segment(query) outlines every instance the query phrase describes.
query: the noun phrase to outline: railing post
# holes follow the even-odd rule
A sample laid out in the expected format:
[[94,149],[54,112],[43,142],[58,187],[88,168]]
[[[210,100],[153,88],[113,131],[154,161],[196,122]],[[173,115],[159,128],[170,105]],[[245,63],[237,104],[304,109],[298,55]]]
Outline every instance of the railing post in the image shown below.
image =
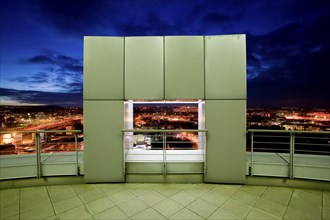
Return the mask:
[[166,176],[166,171],[167,173],[166,168],[166,140],[167,136],[165,130],[163,133],[163,175]]
[[295,143],[295,136],[294,132],[290,132],[290,161],[289,174],[289,178],[292,179],[294,178],[294,159]]
[[78,152],[78,148],[77,137],[77,133],[74,133],[75,145],[75,149],[76,163],[76,176],[80,175],[79,174],[79,160],[78,155],[79,157]]
[[[126,157],[125,153],[127,145],[126,144],[126,132],[122,132],[122,135],[123,149],[122,155],[123,159],[123,170],[122,170],[124,177],[126,173]],[[130,142],[130,139],[129,140]]]
[[202,140],[203,140],[202,146],[203,144],[204,156],[203,154],[204,158],[204,174],[208,173],[207,172],[207,159],[206,155],[207,147],[207,133],[205,132],[203,132],[203,136]]
[[36,154],[36,162],[37,174],[37,178],[40,178],[41,176],[41,161],[40,144],[40,135],[37,131],[35,134],[35,138]]
[[250,170],[250,175],[253,176],[253,160],[254,160],[253,156],[254,146],[253,147],[254,143],[254,138],[253,131],[251,131],[251,142],[250,155],[251,159]]

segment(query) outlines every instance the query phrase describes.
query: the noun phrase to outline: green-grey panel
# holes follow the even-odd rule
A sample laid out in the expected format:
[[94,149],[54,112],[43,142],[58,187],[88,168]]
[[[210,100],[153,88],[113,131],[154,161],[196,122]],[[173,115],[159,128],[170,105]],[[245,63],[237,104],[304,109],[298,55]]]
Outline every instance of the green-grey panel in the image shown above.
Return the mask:
[[206,128],[208,129],[206,155],[206,167],[205,182],[232,183],[242,183],[245,181],[246,139],[246,100],[205,100],[205,112]]
[[204,45],[202,36],[166,36],[165,39],[165,99],[204,99]]
[[241,35],[233,35],[211,36],[206,36],[205,39],[205,99],[246,99],[246,49],[245,34]]
[[164,71],[163,64],[163,37],[126,37],[125,40],[125,100],[134,99],[164,99],[163,88]]
[[124,37],[85,37],[84,40],[84,99],[116,99],[123,100],[123,80],[124,74],[123,70],[124,68]]
[[123,145],[121,129],[124,127],[124,103],[121,101],[84,101],[84,173],[86,182],[120,182],[124,181],[123,168]]

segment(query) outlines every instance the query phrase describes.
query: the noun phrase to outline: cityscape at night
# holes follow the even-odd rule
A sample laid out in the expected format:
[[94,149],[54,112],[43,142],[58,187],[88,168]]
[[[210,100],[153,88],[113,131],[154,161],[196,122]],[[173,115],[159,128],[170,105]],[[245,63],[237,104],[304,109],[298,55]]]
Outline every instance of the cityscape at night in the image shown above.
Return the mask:
[[[0,117],[1,131],[8,131],[8,134],[2,134],[0,139],[1,151],[9,151],[12,153],[27,153],[34,152],[34,136],[31,134],[13,134],[14,131],[58,130],[83,130],[83,113],[82,108],[67,108],[56,106],[0,106]],[[284,107],[282,108],[251,108],[247,109],[247,129],[293,130],[308,131],[330,131],[330,109],[313,109],[291,108]],[[198,104],[194,103],[190,104],[134,104],[134,129],[198,129]],[[74,150],[72,133],[67,132],[59,136],[48,134],[48,138],[42,137],[45,142],[42,148],[46,151],[72,151]],[[172,134],[171,141],[180,143],[181,145],[186,142],[187,149],[198,149],[198,133],[183,132]],[[80,150],[83,150],[83,134],[79,134]],[[21,147],[14,149],[16,145]],[[63,145],[57,143],[68,143]]]
[[[35,143],[35,134],[27,131],[54,130],[79,130],[83,131],[83,116],[82,108],[65,108],[57,106],[0,106],[0,119],[1,131],[9,133],[0,134],[0,154],[15,154],[34,153],[36,148]],[[75,151],[74,138],[71,132],[59,133],[53,133],[45,133],[40,136],[42,142],[41,149],[42,152]],[[83,150],[83,138],[82,133],[78,136],[79,144],[79,150]],[[25,133],[19,133],[21,132],[27,132]]]
[[[198,103],[192,104],[135,104],[133,109],[134,127],[136,129],[198,129]],[[167,133],[167,149],[198,149],[198,133],[190,132],[178,132],[174,133]],[[149,134],[148,136],[152,135],[151,139],[152,141],[151,145],[151,149],[162,149],[161,134],[157,134]],[[156,144],[157,141],[160,144]]]

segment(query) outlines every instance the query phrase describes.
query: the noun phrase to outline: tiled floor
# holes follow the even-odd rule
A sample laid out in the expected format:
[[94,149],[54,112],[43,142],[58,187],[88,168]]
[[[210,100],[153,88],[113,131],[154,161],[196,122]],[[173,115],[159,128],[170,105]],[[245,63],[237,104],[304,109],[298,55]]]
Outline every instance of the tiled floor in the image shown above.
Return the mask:
[[314,219],[330,219],[330,191],[307,190],[295,188],[237,185],[203,184],[83,184],[79,185],[67,185],[32,187],[26,188],[1,190],[0,219],[129,219]]

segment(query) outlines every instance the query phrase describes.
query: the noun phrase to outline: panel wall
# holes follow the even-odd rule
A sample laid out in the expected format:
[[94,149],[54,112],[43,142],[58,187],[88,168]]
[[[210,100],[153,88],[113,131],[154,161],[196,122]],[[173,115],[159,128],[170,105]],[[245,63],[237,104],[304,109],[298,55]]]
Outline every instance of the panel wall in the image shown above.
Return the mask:
[[206,100],[205,107],[206,128],[208,129],[207,141],[206,160],[207,171],[205,175],[205,182],[236,183],[244,183],[245,179],[245,159],[246,115],[246,100]]
[[163,53],[163,37],[126,37],[125,40],[125,100],[136,99],[164,99],[164,80]]
[[178,37],[174,36],[166,36],[165,39],[165,99],[204,99],[204,48],[203,37],[199,36],[182,36]]
[[245,35],[223,35],[221,36],[205,36],[205,58],[206,56],[205,65],[205,99],[246,99],[246,50]]
[[116,99],[118,100],[123,99],[124,69],[124,37],[85,37],[84,40],[84,99]]
[[84,141],[85,149],[84,158],[85,170],[85,182],[124,182],[123,167],[123,145],[121,129],[124,129],[124,108],[123,110],[124,105],[122,101],[84,101]]

